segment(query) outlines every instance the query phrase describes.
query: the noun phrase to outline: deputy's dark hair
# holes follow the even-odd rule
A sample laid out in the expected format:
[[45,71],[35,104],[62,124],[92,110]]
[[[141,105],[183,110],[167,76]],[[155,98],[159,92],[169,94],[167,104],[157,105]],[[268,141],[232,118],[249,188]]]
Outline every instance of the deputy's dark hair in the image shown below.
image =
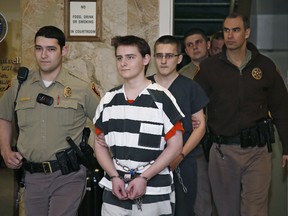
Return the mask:
[[205,32],[203,32],[205,31],[199,28],[191,28],[191,29],[187,31],[184,35],[184,36],[183,40],[185,44],[185,42],[187,38],[188,37],[195,34],[200,34],[207,43],[208,39],[208,38]]
[[39,36],[41,36],[47,38],[52,38],[56,39],[61,49],[65,46],[65,36],[63,32],[63,31],[58,28],[54,26],[44,26],[39,29],[35,35],[34,42],[36,42],[36,38]]
[[154,54],[156,50],[156,46],[160,44],[172,44],[176,45],[177,49],[177,54],[180,54],[181,52],[181,44],[179,40],[175,37],[170,35],[164,35],[157,39],[154,45]]
[[250,21],[248,17],[248,16],[242,14],[238,12],[233,12],[230,14],[225,18],[223,24],[227,18],[235,18],[239,17],[242,19],[244,26],[245,31],[246,29],[250,28]]

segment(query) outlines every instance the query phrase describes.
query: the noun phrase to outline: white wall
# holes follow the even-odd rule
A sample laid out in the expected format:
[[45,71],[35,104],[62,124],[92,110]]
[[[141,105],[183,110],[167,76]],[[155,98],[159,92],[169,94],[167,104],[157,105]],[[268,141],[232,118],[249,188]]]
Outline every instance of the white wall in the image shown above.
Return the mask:
[[[287,87],[288,79],[288,0],[253,0],[252,4],[250,22],[251,20],[251,30],[250,41],[254,43],[261,53],[272,59],[279,68]],[[287,208],[288,204],[287,194],[288,190],[288,185],[287,181],[286,170],[281,167],[282,149],[278,134],[276,142],[273,146],[272,161],[272,180],[270,189],[269,204],[269,216],[288,216]]]
[[173,33],[173,9],[174,1],[172,0],[159,0],[159,36],[166,35],[172,35]]

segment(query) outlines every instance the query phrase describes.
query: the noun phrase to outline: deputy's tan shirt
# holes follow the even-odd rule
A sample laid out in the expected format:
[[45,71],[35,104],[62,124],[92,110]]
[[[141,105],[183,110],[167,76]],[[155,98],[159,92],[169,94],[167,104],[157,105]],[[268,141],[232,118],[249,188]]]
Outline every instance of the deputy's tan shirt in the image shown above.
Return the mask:
[[197,66],[191,62],[190,63],[182,67],[179,71],[179,73],[191,79],[194,79],[194,77],[198,71],[199,70]]
[[[27,79],[21,86],[17,99],[16,110],[18,119],[19,131],[19,136],[17,144],[18,151],[29,161],[36,162],[42,162],[56,159],[55,153],[70,147],[65,138],[69,136],[74,140],[76,144],[80,144],[83,129],[86,124],[87,117],[92,120],[95,114],[96,109],[100,99],[95,88],[95,84],[89,82],[63,68],[54,82],[49,87],[45,87],[39,73],[30,71]],[[14,102],[18,85],[17,79],[15,80],[11,88],[7,90],[0,100],[0,118],[10,121],[14,118]],[[55,100],[51,106],[36,102],[36,97],[40,93],[50,96]]]

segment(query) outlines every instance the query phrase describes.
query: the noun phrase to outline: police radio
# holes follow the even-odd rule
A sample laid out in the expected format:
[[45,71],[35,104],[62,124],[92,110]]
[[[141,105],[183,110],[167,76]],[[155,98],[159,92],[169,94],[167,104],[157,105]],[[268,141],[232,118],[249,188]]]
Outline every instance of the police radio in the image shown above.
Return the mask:
[[29,69],[25,67],[20,67],[18,70],[17,78],[19,85],[20,87],[21,85],[27,78],[29,73]]
[[36,102],[44,104],[48,106],[51,106],[52,105],[54,101],[53,97],[46,95],[42,93],[39,93],[36,99]]
[[19,84],[18,87],[16,94],[15,100],[14,102],[15,107],[16,105],[16,101],[18,97],[18,94],[22,84],[27,78],[29,73],[29,69],[25,67],[20,67],[18,70],[17,79]]

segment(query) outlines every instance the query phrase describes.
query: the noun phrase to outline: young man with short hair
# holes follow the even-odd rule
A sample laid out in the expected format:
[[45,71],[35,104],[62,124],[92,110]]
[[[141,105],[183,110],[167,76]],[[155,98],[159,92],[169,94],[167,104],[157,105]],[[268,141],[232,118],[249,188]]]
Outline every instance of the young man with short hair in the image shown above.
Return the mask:
[[194,29],[190,29],[184,36],[184,40],[183,38],[186,55],[187,54],[190,58],[191,62],[183,67],[179,70],[179,73],[189,78],[193,79],[199,69],[199,66],[200,62],[207,58],[209,55],[209,51],[210,44],[207,37],[206,33],[201,29],[196,28],[192,28]]
[[109,148],[105,145],[100,144],[96,135],[95,146],[96,157],[106,173],[100,184],[104,189],[103,196],[102,215],[116,216],[127,215],[135,216],[140,215],[146,216],[157,215],[173,215],[172,203],[175,199],[172,197],[172,181],[168,166],[181,152],[182,142],[182,133],[183,129],[181,120],[184,116],[177,104],[175,99],[168,90],[157,84],[152,82],[145,77],[145,73],[150,60],[151,52],[148,44],[144,39],[131,35],[113,38],[113,45],[115,49],[116,63],[119,75],[124,79],[124,84],[111,90],[104,95],[97,109],[94,119],[97,134],[104,133],[106,142]]
[[[17,169],[23,166],[25,170],[25,187],[24,202],[26,215],[53,215],[76,216],[81,201],[85,193],[86,181],[86,170],[77,159],[73,158],[74,167],[68,162],[67,152],[72,155],[71,148],[66,140],[67,135],[71,137],[75,143],[80,144],[82,132],[87,122],[87,117],[92,120],[99,101],[99,98],[94,90],[96,85],[80,77],[77,73],[69,71],[62,66],[62,59],[68,52],[65,42],[65,35],[60,29],[54,26],[44,26],[37,31],[34,41],[35,45],[34,51],[39,70],[29,72],[27,80],[22,83],[20,89],[17,80],[13,81],[12,87],[7,90],[0,100],[0,141],[1,153],[8,168]],[[11,150],[12,122],[17,115],[19,130],[19,136],[17,142],[18,153]]]
[[221,52],[222,50],[222,48],[224,44],[224,38],[223,31],[218,31],[214,33],[213,33],[210,38],[210,45],[209,52],[210,56],[216,55],[217,54]]
[[[182,61],[181,46],[179,41],[174,37],[170,35],[166,35],[157,39],[154,46],[154,56],[158,73],[149,77],[153,81],[155,81],[166,88],[172,93],[184,114],[185,114],[185,118],[182,120],[184,129],[183,140],[183,147],[181,152],[177,157],[170,165],[170,167],[173,171],[176,198],[175,211],[175,216],[191,216],[196,215],[207,216],[211,216],[212,208],[211,194],[208,176],[207,165],[202,151],[202,147],[198,145],[205,132],[205,117],[203,109],[207,104],[209,100],[208,98],[200,86],[192,80],[178,73],[176,69],[177,65]],[[193,130],[191,118],[192,116],[200,120],[202,124],[197,128]]]

